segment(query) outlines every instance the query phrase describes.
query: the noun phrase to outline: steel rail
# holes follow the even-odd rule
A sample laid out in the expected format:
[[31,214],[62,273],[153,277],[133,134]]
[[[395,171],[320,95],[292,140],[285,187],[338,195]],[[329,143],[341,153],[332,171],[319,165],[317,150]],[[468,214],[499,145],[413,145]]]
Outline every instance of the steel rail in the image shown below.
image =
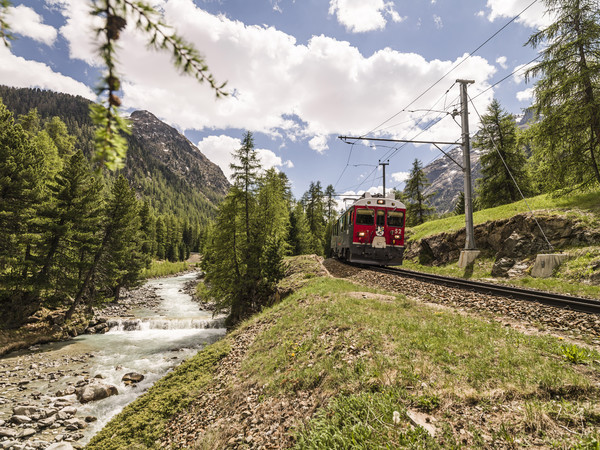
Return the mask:
[[375,271],[391,274],[398,276],[416,279],[420,281],[492,295],[500,296],[515,299],[536,302],[561,308],[596,314],[600,314],[600,301],[593,299],[553,293],[535,290],[484,282],[463,279],[452,277],[431,274],[404,269],[363,265],[362,267]]

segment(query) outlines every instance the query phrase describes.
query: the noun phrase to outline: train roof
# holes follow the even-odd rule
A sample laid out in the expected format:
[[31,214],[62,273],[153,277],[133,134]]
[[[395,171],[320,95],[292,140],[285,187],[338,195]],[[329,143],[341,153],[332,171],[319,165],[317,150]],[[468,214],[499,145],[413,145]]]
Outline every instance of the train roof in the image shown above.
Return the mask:
[[385,198],[382,194],[370,194],[369,192],[365,192],[359,199],[355,200],[351,207],[358,206],[370,206],[391,207],[395,208],[406,209],[406,207],[401,201],[394,198],[394,194],[392,193],[388,194]]

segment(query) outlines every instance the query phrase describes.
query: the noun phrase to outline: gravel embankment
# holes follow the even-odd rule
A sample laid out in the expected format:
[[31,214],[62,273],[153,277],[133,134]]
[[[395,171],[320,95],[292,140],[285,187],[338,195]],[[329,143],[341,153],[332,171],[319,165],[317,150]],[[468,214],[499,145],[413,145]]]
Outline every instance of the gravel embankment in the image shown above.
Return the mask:
[[334,277],[346,278],[361,284],[403,294],[413,299],[454,308],[465,312],[480,314],[527,332],[545,332],[573,339],[583,340],[588,343],[600,345],[600,317],[593,314],[565,310],[557,307],[477,293],[431,284],[408,278],[374,272],[346,265],[334,259],[329,259],[324,262],[325,266]]

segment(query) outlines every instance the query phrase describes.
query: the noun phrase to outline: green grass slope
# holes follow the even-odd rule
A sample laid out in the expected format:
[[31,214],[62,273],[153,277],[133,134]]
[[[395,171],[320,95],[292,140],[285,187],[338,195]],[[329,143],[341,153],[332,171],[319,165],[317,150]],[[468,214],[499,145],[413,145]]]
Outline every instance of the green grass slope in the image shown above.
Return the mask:
[[[173,414],[184,409],[204,390],[211,388],[211,378],[236,341],[251,329],[260,330],[241,357],[236,376],[242,382],[230,385],[231,404],[246,396],[250,385],[260,390],[259,403],[264,405],[302,396],[318,400],[318,409],[311,416],[299,410],[289,431],[289,442],[301,449],[346,448],[373,449],[398,448],[509,448],[526,446],[568,448],[598,448],[600,420],[600,353],[569,344],[557,337],[526,335],[497,323],[410,301],[403,296],[380,292],[342,280],[306,274],[306,284],[281,302],[250,319],[221,341],[205,349],[161,381],[117,416],[87,446],[91,449],[159,448],[161,438],[173,426],[166,423]],[[222,427],[209,433],[201,433],[194,448],[211,448],[215,442],[231,443],[232,429]],[[236,432],[235,448],[252,448],[253,442],[247,441]],[[210,411],[194,411],[194,415],[209,416]]]

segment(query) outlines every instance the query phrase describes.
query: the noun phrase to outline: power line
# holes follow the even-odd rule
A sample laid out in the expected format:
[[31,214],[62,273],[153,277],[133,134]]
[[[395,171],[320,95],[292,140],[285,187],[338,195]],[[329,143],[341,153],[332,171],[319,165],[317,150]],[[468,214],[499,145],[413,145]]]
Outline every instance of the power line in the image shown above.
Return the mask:
[[413,100],[401,110],[362,136],[365,136],[375,131],[388,122],[403,112],[432,89],[451,73],[470,58],[478,51],[494,38],[507,27],[521,16],[525,12],[539,0],[533,0],[531,3],[498,30],[472,51],[470,52],[468,56],[452,66],[447,72]]

